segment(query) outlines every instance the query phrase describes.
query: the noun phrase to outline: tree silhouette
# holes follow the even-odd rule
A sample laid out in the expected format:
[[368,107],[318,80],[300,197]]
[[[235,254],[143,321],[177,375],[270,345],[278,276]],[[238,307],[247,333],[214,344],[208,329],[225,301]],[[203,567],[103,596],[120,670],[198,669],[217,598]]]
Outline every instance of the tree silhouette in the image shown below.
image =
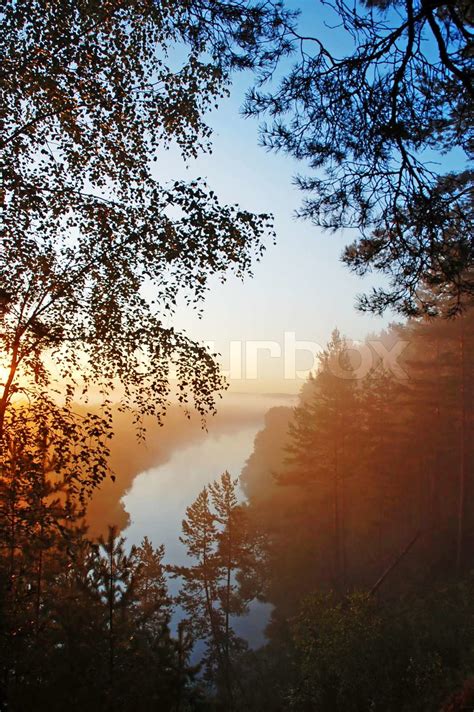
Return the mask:
[[257,593],[247,582],[256,566],[254,544],[247,524],[245,511],[237,500],[237,480],[232,480],[228,472],[224,472],[220,478],[202,490],[192,505],[188,507],[182,525],[183,534],[180,540],[186,546],[187,554],[193,561],[193,566],[173,567],[174,575],[183,579],[178,600],[186,613],[195,637],[207,642],[207,650],[205,658],[208,676],[217,689],[221,702],[230,710],[235,708],[236,700],[243,692],[242,686],[233,670],[233,659],[245,650],[244,641],[237,636],[231,627],[231,616],[240,616],[248,611],[248,605]]
[[[283,151],[307,163],[314,174],[295,180],[307,196],[299,215],[332,230],[347,227],[356,229],[360,236],[344,250],[343,261],[359,275],[376,270],[388,276],[388,284],[359,299],[359,308],[380,313],[389,307],[409,316],[420,313],[453,315],[463,308],[473,295],[472,205],[470,199],[472,176],[462,159],[469,155],[472,130],[473,77],[471,63],[473,18],[469,3],[464,0],[449,2],[370,0],[350,6],[341,0],[322,3],[324,27],[314,35],[288,28],[298,59],[277,87],[266,91],[260,86],[249,94],[245,110],[247,114],[268,116],[271,122],[262,126],[262,144],[270,149]],[[451,158],[443,167],[442,155],[451,154],[457,168],[450,169]],[[451,297],[448,305],[440,295]]]
[[270,65],[285,51],[283,18],[288,16],[277,3],[205,2],[160,6],[152,2],[110,3],[104,6],[75,3],[68,5],[8,2],[2,7],[5,119],[2,146],[3,159],[1,284],[2,348],[7,375],[0,398],[0,434],[6,407],[19,387],[18,375],[47,387],[50,380],[50,360],[56,364],[60,379],[81,388],[93,381],[104,395],[120,383],[123,404],[136,406],[138,413],[162,416],[169,396],[171,363],[175,365],[178,383],[176,395],[183,404],[191,399],[202,416],[214,407],[213,393],[223,385],[216,364],[208,350],[171,326],[165,326],[165,316],[173,314],[179,293],[189,305],[198,306],[206,291],[210,274],[224,278],[229,269],[239,276],[249,273],[252,261],[263,253],[265,235],[272,234],[270,217],[223,205],[201,180],[160,182],[153,169],[154,158],[175,143],[186,160],[208,147],[210,132],[204,121],[205,112],[223,96],[232,69]]
[[280,481],[285,484],[299,484],[310,489],[315,488],[324,490],[330,487],[333,513],[334,550],[334,585],[341,590],[345,589],[347,580],[346,523],[347,498],[346,483],[348,476],[354,473],[356,466],[350,453],[350,444],[358,414],[354,374],[348,355],[347,344],[336,329],[327,347],[319,357],[319,367],[316,375],[309,380],[307,391],[302,402],[295,410],[293,419],[290,424],[287,466],[280,476]]

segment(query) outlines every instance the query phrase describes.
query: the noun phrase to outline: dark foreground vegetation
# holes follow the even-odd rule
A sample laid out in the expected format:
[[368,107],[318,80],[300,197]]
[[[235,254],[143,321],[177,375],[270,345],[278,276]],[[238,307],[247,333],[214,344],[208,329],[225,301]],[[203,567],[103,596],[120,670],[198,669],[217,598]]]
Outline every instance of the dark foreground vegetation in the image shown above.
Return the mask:
[[[304,385],[296,408],[272,408],[240,479],[248,498],[240,503],[236,481],[227,472],[203,490],[186,511],[181,539],[189,558],[189,566],[164,565],[164,547],[155,548],[148,540],[129,548],[113,526],[99,542],[89,541],[83,524],[85,512],[65,477],[81,450],[47,440],[46,432],[36,430],[40,414],[19,406],[11,411],[6,423],[7,448],[1,487],[2,678],[5,709],[45,709],[282,710],[440,710],[449,695],[468,681],[474,670],[474,588],[472,480],[474,449],[469,425],[472,421],[474,344],[471,313],[453,322],[413,323],[370,338],[365,346],[350,347],[335,331],[315,375]],[[273,604],[266,645],[254,651],[234,630],[235,623],[258,598]],[[356,366],[366,348],[373,349],[373,367],[359,379]],[[397,376],[387,370],[387,357],[403,339],[403,353],[396,362]],[[179,580],[180,590],[173,598],[168,591],[170,577]]]

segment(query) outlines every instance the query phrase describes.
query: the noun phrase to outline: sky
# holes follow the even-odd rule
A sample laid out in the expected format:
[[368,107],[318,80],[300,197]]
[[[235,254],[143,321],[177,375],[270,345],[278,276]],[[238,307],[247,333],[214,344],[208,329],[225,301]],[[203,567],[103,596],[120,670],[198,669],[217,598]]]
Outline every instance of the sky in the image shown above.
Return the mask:
[[[361,340],[366,334],[379,331],[390,320],[356,312],[355,297],[376,281],[368,281],[354,275],[339,261],[343,247],[354,239],[354,232],[325,233],[310,223],[295,219],[294,213],[301,203],[302,195],[292,183],[295,173],[304,172],[305,166],[286,156],[269,153],[258,145],[258,120],[242,118],[240,110],[252,78],[248,73],[235,76],[230,96],[207,118],[214,131],[212,154],[202,155],[186,168],[177,152],[171,149],[158,158],[159,178],[203,178],[224,203],[236,203],[253,212],[268,212],[274,214],[277,242],[275,246],[269,244],[261,262],[255,265],[253,278],[242,282],[231,276],[225,284],[212,279],[201,320],[188,308],[179,308],[175,317],[170,317],[167,324],[186,329],[188,334],[200,341],[210,342],[221,355],[224,371],[232,365],[230,388],[237,392],[297,392],[304,378],[304,372],[314,366],[315,345],[310,351],[297,350],[296,369],[303,372],[299,377],[289,378],[293,369],[287,362],[290,341],[302,341],[325,347],[335,326],[350,339]],[[302,24],[313,29],[323,21],[315,11],[320,4],[308,0],[302,3]],[[286,332],[287,357],[283,356]],[[272,342],[267,344],[248,344],[252,342]]]
[[[201,320],[192,310],[181,307],[166,325],[185,330],[196,340],[210,342],[213,350],[221,352],[224,371],[231,369],[228,392],[221,403],[218,418],[226,420],[228,409],[236,408],[242,413],[242,420],[231,421],[224,427],[210,425],[210,432],[200,437],[183,429],[178,440],[169,440],[166,424],[162,435],[164,446],[154,442],[161,456],[129,472],[122,503],[131,520],[125,532],[129,543],[138,543],[146,533],[155,545],[165,543],[167,561],[186,563],[184,546],[179,542],[180,524],[186,509],[202,488],[227,469],[236,478],[253,450],[254,437],[263,426],[265,412],[273,405],[293,406],[296,400],[287,396],[298,393],[305,379],[307,370],[315,366],[314,353],[328,342],[335,326],[349,339],[357,341],[382,330],[394,317],[388,314],[383,318],[358,312],[354,305],[358,294],[381,282],[376,278],[364,280],[350,273],[340,260],[342,249],[356,237],[353,232],[326,233],[307,222],[296,220],[294,215],[301,203],[302,195],[293,184],[294,175],[305,172],[305,166],[286,156],[269,153],[258,145],[258,121],[241,117],[240,110],[252,78],[247,73],[236,76],[229,96],[207,119],[214,131],[212,154],[202,155],[185,167],[177,151],[171,150],[159,156],[157,174],[161,179],[203,178],[224,203],[236,203],[249,211],[274,213],[277,245],[269,245],[260,263],[254,265],[253,278],[242,282],[230,276],[224,284],[212,279]],[[317,11],[322,6],[315,0],[301,1],[304,28],[317,32],[322,20]],[[262,623],[244,623],[254,636],[261,635]],[[333,48],[338,50],[336,32]]]
[[[130,475],[131,482],[122,502],[131,519],[126,534],[129,543],[138,543],[146,533],[155,544],[165,543],[168,561],[185,562],[184,550],[179,541],[179,525],[187,507],[203,487],[227,469],[237,478],[252,450],[254,437],[263,424],[264,413],[273,405],[293,405],[294,401],[284,397],[300,391],[306,371],[314,366],[314,353],[327,343],[335,326],[351,340],[362,340],[366,335],[383,329],[389,319],[359,313],[355,308],[355,296],[372,284],[351,274],[339,260],[343,247],[354,238],[350,231],[330,234],[293,217],[303,197],[293,185],[294,174],[304,171],[304,166],[285,156],[268,153],[258,145],[258,120],[243,119],[239,111],[252,78],[247,73],[235,77],[230,96],[207,118],[214,131],[212,154],[202,155],[186,168],[177,151],[171,149],[158,158],[157,176],[161,179],[203,178],[224,203],[237,203],[246,210],[274,213],[277,245],[270,244],[260,263],[254,265],[253,276],[242,282],[230,276],[224,284],[212,279],[201,320],[191,309],[181,306],[165,325],[186,330],[190,337],[213,344],[211,350],[221,352],[224,371],[232,367],[228,390],[220,404],[218,418],[226,419],[227,409],[239,408],[244,419],[223,429],[210,423],[210,432],[201,438],[181,433],[181,437],[155,464]],[[319,21],[312,10],[319,4],[308,1],[303,3],[304,19],[313,25]],[[296,348],[296,342],[310,342],[311,351]],[[167,428],[165,424],[163,442],[167,442]],[[270,402],[262,394],[274,394]]]

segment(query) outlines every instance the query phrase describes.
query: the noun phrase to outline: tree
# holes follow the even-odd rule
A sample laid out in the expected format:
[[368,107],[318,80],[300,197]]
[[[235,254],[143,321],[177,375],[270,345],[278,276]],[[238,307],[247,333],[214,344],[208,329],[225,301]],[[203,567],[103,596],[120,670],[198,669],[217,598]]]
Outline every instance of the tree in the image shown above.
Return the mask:
[[244,506],[239,504],[237,496],[238,479],[233,480],[227,471],[222,474],[220,479],[210,484],[208,488],[215,513],[215,519],[218,529],[216,533],[217,545],[216,554],[218,558],[221,579],[218,591],[220,607],[223,614],[223,651],[225,682],[230,700],[233,699],[236,680],[232,668],[232,656],[233,648],[239,648],[239,641],[233,637],[231,627],[231,616],[241,616],[248,611],[248,604],[255,596],[255,590],[252,585],[255,580],[255,553],[254,542],[251,538]]
[[298,185],[307,195],[299,215],[333,231],[345,227],[357,229],[359,236],[343,253],[343,261],[360,276],[375,270],[388,276],[388,284],[359,299],[360,309],[380,312],[389,307],[409,316],[419,313],[453,315],[461,310],[474,295],[471,191],[473,174],[462,165],[463,158],[469,154],[472,131],[473,74],[471,65],[473,16],[470,4],[464,0],[443,2],[420,0],[366,0],[350,6],[342,0],[321,3],[325,28],[314,36],[287,28],[300,57],[278,86],[266,92],[259,86],[249,94],[245,109],[246,114],[269,116],[271,124],[262,126],[262,143],[271,150],[281,150],[308,163],[315,174],[295,179]]
[[3,697],[9,696],[10,679],[19,683],[28,664],[35,669],[41,658],[37,653],[49,622],[46,614],[49,583],[66,565],[66,553],[81,527],[87,493],[108,473],[106,437],[100,448],[91,447],[91,440],[97,444],[98,416],[76,417],[66,408],[60,408],[44,393],[42,398],[10,408],[6,414],[0,459],[0,596],[2,600],[2,677]]
[[68,545],[64,546],[64,538],[58,535],[47,568],[47,583],[43,597],[43,633],[34,654],[19,660],[15,678],[18,683],[8,699],[12,707],[30,707],[33,699],[37,710],[53,709],[59,711],[67,705],[74,711],[86,708],[99,711],[106,708],[109,701],[108,670],[108,645],[107,612],[103,598],[96,585],[96,570],[99,563],[98,546],[88,540],[84,529],[68,536]]
[[[17,626],[5,645],[2,625],[2,665],[8,672],[2,703],[9,709],[29,709],[34,701],[35,709],[60,711],[67,706],[75,712],[85,708],[99,711],[111,708],[119,710],[184,709],[195,692],[194,678],[198,668],[189,664],[192,643],[186,624],[179,624],[176,640],[169,630],[173,602],[167,591],[162,545],[155,550],[147,538],[126,553],[125,542],[111,526],[107,537],[96,544],[87,539],[85,529],[70,523],[67,537],[58,533],[51,539],[49,548],[44,550],[41,593],[40,625],[36,625],[36,558],[24,556],[22,598],[17,595],[16,618]],[[11,605],[7,622],[13,622]],[[34,554],[38,546],[31,546]]]
[[329,500],[332,501],[334,542],[333,553],[334,585],[341,590],[345,590],[347,578],[347,558],[346,535],[347,500],[346,483],[348,476],[353,474],[357,466],[351,450],[351,443],[357,418],[357,397],[354,374],[349,358],[347,344],[336,329],[327,347],[319,356],[319,368],[315,376],[310,378],[302,395],[301,402],[295,409],[293,418],[289,426],[289,444],[287,448],[287,465],[279,477],[281,484],[298,484],[308,490],[309,498],[314,496],[311,490],[326,493],[330,491]]
[[342,602],[330,594],[315,593],[303,601],[299,614],[292,623],[297,678],[288,695],[290,709],[355,712],[367,709],[408,712],[414,709],[439,709],[448,691],[460,683],[472,664],[472,650],[469,643],[473,622],[473,610],[468,598],[473,582],[468,579],[462,582],[430,590],[426,593],[383,605],[364,593],[353,593]]
[[101,556],[97,559],[99,564],[96,570],[96,584],[104,599],[107,608],[108,654],[109,662],[108,666],[109,682],[110,690],[114,684],[114,676],[116,640],[116,629],[117,608],[126,601],[126,597],[129,592],[131,583],[131,568],[130,563],[124,552],[124,539],[117,536],[116,527],[110,526],[107,538],[99,537],[99,543]]
[[[386,570],[391,572],[377,592],[383,598],[465,574],[472,566],[474,526],[473,491],[473,443],[467,434],[473,428],[473,310],[454,320],[414,319],[404,325],[394,325],[379,335],[371,335],[360,348],[363,360],[370,356],[372,367],[364,378],[357,379],[348,362],[334,357],[338,350],[349,349],[344,358],[356,365],[357,353],[336,340],[327,348],[318,371],[302,388],[296,409],[282,408],[270,411],[242,477],[249,500],[249,518],[262,537],[265,556],[265,596],[275,606],[271,635],[277,634],[282,621],[292,616],[299,599],[313,591],[331,588],[339,594],[355,588],[371,589]],[[384,368],[382,345],[388,354],[400,341],[404,345],[399,364],[406,377],[400,378]],[[344,373],[354,378],[340,378]]]
[[65,3],[5,2],[1,9],[2,35],[4,118],[2,145],[2,239],[0,300],[5,377],[0,402],[0,434],[8,405],[28,377],[30,385],[50,386],[52,360],[56,375],[72,388],[94,382],[103,394],[120,385],[122,404],[136,407],[138,413],[162,416],[169,396],[171,363],[177,368],[177,398],[185,404],[191,397],[201,415],[213,409],[213,393],[223,385],[211,353],[166,323],[165,316],[172,314],[179,293],[194,307],[203,299],[211,273],[223,278],[229,269],[239,276],[249,273],[252,259],[262,254],[264,235],[272,232],[269,215],[254,215],[235,206],[222,206],[202,181],[160,183],[153,170],[154,159],[175,143],[186,160],[209,147],[210,132],[203,115],[226,92],[231,70],[272,64],[286,49],[282,19],[288,16],[277,3],[212,2],[157,3],[150,0],[113,1],[97,4],[73,0]]
[[186,547],[188,556],[195,562],[190,567],[174,567],[174,575],[183,579],[178,601],[188,616],[195,638],[206,641],[207,651],[205,658],[208,675],[216,687],[220,698],[229,710],[235,709],[236,699],[243,691],[233,670],[234,659],[245,650],[245,644],[234,632],[231,625],[231,617],[244,615],[248,610],[248,604],[256,595],[255,589],[249,584],[255,565],[254,551],[246,520],[245,510],[238,502],[236,490],[238,480],[233,480],[226,471],[220,479],[203,489],[194,502],[186,511],[186,519],[182,522],[183,535],[180,540]]
[[141,620],[144,627],[149,628],[151,632],[159,634],[160,628],[167,627],[169,623],[171,614],[171,599],[168,594],[163,559],[165,552],[163,544],[155,549],[146,535],[140,546],[133,547],[131,553],[133,564],[136,571],[135,592],[137,599],[137,606],[136,617]]
[[[186,645],[186,639],[179,632],[176,640],[171,636],[170,623],[174,603],[168,591],[163,560],[165,552],[163,546],[154,548],[146,536],[139,546],[132,546],[128,555],[124,554],[124,541],[116,537],[114,546],[111,540],[112,528],[106,546],[103,550],[102,563],[96,570],[100,572],[105,563],[105,574],[108,579],[113,571],[117,582],[114,602],[109,599],[109,584],[101,585],[102,601],[109,610],[107,630],[113,630],[113,642],[114,658],[112,674],[113,707],[126,710],[136,706],[140,711],[159,706],[171,709],[177,698],[184,696],[195,671],[188,664],[189,650]],[[94,583],[106,580],[103,573],[94,578]]]

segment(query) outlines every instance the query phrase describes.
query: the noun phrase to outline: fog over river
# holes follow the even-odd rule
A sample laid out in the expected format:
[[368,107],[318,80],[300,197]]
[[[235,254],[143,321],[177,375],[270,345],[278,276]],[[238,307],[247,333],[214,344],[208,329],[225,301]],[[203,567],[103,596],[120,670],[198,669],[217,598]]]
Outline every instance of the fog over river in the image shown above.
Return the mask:
[[[269,395],[235,395],[229,394],[225,397],[224,412],[227,406],[234,408],[238,404],[249,416],[235,419],[230,423],[225,420],[225,427],[216,424],[197,441],[181,444],[171,454],[168,460],[148,469],[135,477],[129,490],[121,500],[130,517],[130,524],[124,532],[128,544],[139,544],[145,535],[156,545],[165,544],[165,563],[185,564],[187,560],[184,547],[179,541],[181,525],[186,509],[194,500],[203,487],[218,477],[227,469],[235,479],[239,476],[246,461],[252,452],[254,438],[263,425],[265,413],[271,407],[278,405],[292,405],[293,399],[287,396]],[[255,601],[248,616],[234,623],[235,630],[245,636],[251,645],[257,645],[263,641],[263,629],[268,618],[269,606]],[[176,592],[178,584],[171,579],[170,588],[172,594]]]

